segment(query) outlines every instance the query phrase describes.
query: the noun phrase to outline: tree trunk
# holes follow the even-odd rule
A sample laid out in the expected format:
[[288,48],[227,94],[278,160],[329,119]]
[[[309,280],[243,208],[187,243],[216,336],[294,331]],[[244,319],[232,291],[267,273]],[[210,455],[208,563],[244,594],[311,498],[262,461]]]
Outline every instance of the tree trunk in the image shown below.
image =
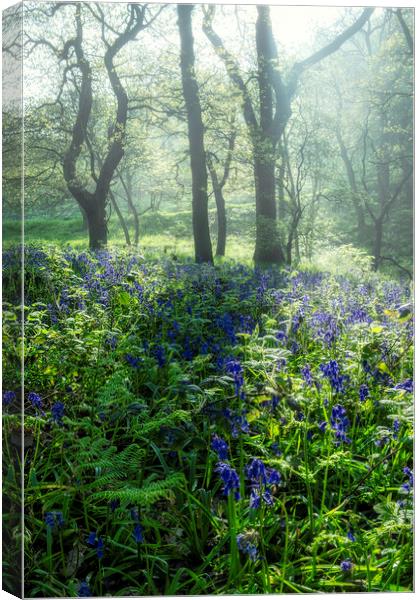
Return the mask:
[[86,212],[83,207],[79,204],[78,207],[79,205],[80,212],[82,216],[82,230],[85,232],[89,231],[88,230],[88,221],[87,217]]
[[382,219],[377,219],[375,222],[375,231],[373,247],[373,258],[374,256],[373,270],[376,271],[378,270],[381,262],[382,245],[383,233],[383,223]]
[[225,201],[223,194],[223,185],[219,182],[216,170],[211,157],[209,153],[207,156],[207,163],[212,182],[212,186],[214,194],[217,212],[217,220],[218,226],[217,231],[218,233],[216,255],[219,256],[224,256],[226,247],[227,223]]
[[275,171],[275,158],[273,146],[260,144],[254,150],[254,172],[256,196],[256,242],[254,256],[254,260],[257,264],[272,263],[284,263],[284,255],[281,246],[276,217]]
[[92,203],[86,211],[88,223],[89,241],[89,246],[91,250],[96,250],[101,249],[107,245],[107,226],[105,204],[101,202]]
[[129,247],[131,244],[130,234],[129,233],[128,228],[123,215],[119,207],[116,199],[114,194],[110,188],[109,192],[111,203],[118,217],[121,226],[123,230],[126,242],[126,243]]
[[192,12],[195,5],[177,5],[178,23],[181,46],[180,64],[181,68],[183,92],[187,113],[189,146],[192,181],[192,215],[195,252],[195,259],[197,263],[206,262],[213,263],[213,259],[208,216],[207,170],[206,165],[206,158],[204,146],[204,129],[195,70],[194,40],[192,33]]

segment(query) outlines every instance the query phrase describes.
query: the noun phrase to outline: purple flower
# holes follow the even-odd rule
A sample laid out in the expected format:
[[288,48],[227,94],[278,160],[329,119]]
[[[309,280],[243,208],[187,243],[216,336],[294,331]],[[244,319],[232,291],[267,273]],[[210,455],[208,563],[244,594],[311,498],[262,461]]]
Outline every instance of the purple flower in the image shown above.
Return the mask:
[[37,409],[42,410],[42,402],[41,397],[37,394],[31,391],[28,395],[28,399],[31,403],[34,408]]
[[396,390],[403,390],[409,393],[413,393],[413,380],[409,378],[404,381],[397,384],[394,388]]
[[237,543],[238,549],[242,552],[249,555],[250,559],[254,562],[258,559],[258,555],[257,549],[255,545],[251,543],[252,540],[249,535],[245,534],[238,534],[236,539]]
[[313,380],[311,372],[309,365],[305,365],[301,370],[301,373],[304,379],[307,386],[311,386],[313,382]]
[[96,537],[97,535],[95,531],[94,532],[90,532],[86,543],[91,546],[95,546],[96,544]]
[[323,422],[319,422],[318,425],[319,428],[322,433],[325,433],[326,429],[327,423],[326,421],[321,421]]
[[62,419],[64,415],[65,411],[65,408],[63,403],[59,401],[53,405],[51,410],[52,416],[53,421],[59,425],[62,425]]
[[211,444],[211,449],[217,453],[220,460],[223,460],[228,458],[228,451],[229,449],[227,443],[221,438],[215,434],[214,433]]
[[239,477],[235,470],[227,463],[219,462],[215,470],[219,473],[221,479],[224,484],[224,488],[223,492],[227,497],[232,490],[234,494],[235,500],[239,500],[240,496],[239,491]]
[[141,360],[141,359],[134,356],[130,354],[126,354],[125,357],[126,360],[130,366],[134,368],[138,368],[140,366]]
[[142,529],[139,523],[137,523],[134,528],[133,534],[132,534],[137,544],[143,542],[144,538],[143,537]]
[[261,499],[259,493],[254,489],[251,490],[250,499],[250,507],[254,509],[255,509],[259,508]]
[[16,393],[13,391],[5,391],[3,394],[3,399],[2,397],[3,403],[3,405],[6,406],[10,405],[16,398]]
[[266,470],[264,464],[260,459],[254,458],[251,462],[246,468],[246,472],[249,479],[250,479],[255,483],[259,484],[259,485],[267,483],[267,477]]
[[263,493],[262,496],[262,498],[267,505],[272,506],[274,503],[273,497],[271,493],[267,488]]
[[78,597],[91,597],[91,591],[86,581],[82,581],[84,582],[81,582],[78,592]]
[[349,572],[353,567],[353,565],[351,561],[349,560],[345,560],[340,563],[340,567],[343,572]]
[[340,370],[337,361],[332,360],[328,363],[320,365],[320,369],[324,377],[328,378],[332,389],[338,393],[344,391],[344,385],[347,381],[349,377],[340,374]]
[[100,560],[103,558],[104,554],[104,543],[102,538],[100,537],[99,537],[97,542],[96,551],[98,559]]
[[332,409],[332,413],[330,422],[333,430],[335,431],[338,442],[351,443],[351,439],[347,437],[346,433],[349,426],[349,420],[346,415],[346,411],[343,406],[339,405],[335,405]]
[[63,527],[65,522],[61,511],[49,511],[51,512],[46,512],[45,515],[44,519],[47,526],[48,527],[52,529],[56,526],[59,528]]
[[359,389],[359,398],[362,403],[366,401],[366,399],[369,395],[369,390],[367,385],[366,384],[362,384]]

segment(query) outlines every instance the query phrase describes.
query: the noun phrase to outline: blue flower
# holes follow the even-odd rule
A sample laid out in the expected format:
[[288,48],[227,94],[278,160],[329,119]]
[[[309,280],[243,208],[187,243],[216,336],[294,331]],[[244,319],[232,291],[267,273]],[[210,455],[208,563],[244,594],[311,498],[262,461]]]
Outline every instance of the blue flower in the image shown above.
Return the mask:
[[263,493],[262,496],[262,498],[267,505],[272,506],[274,503],[273,497],[271,493],[267,488]]
[[311,372],[309,365],[305,365],[301,370],[301,372],[304,378],[305,382],[307,386],[311,386],[313,382],[313,380]]
[[138,368],[140,366],[141,360],[141,359],[134,356],[130,354],[126,354],[125,357],[126,361],[128,362],[130,366],[134,368]]
[[102,538],[100,537],[99,537],[97,542],[96,551],[98,559],[100,560],[103,558],[104,554],[104,543]]
[[229,450],[227,443],[220,437],[215,434],[214,433],[211,444],[211,449],[215,451],[217,453],[220,460],[223,460],[228,458],[228,448]]
[[338,393],[344,391],[344,385],[348,379],[348,377],[340,374],[340,370],[337,361],[332,360],[328,363],[319,365],[324,377],[328,378],[332,389]]
[[251,490],[250,499],[250,507],[254,509],[258,509],[260,505],[261,500],[260,496],[256,490],[254,489]]
[[166,364],[166,360],[165,351],[162,345],[157,345],[155,348],[153,353],[158,363],[158,366],[161,368]]
[[139,514],[137,508],[132,508],[130,511],[131,517],[135,523],[138,523],[139,521]]
[[265,466],[263,462],[259,459],[253,458],[250,464],[246,467],[246,471],[248,478],[259,485],[267,483],[267,476]]
[[403,484],[400,491],[403,492],[407,493],[411,492],[412,489],[414,485],[414,476],[412,470],[408,467],[404,467],[403,472],[408,478],[408,482],[403,483]]
[[359,398],[361,402],[365,402],[366,399],[369,395],[369,390],[367,385],[366,384],[362,384],[359,389]]
[[268,476],[267,483],[271,485],[276,485],[280,484],[281,478],[280,474],[277,470],[273,469],[267,469]]
[[142,529],[139,523],[137,523],[134,528],[133,534],[132,534],[137,544],[143,542],[144,538],[143,537]]
[[16,393],[13,391],[5,391],[3,394],[2,401],[3,399],[3,405],[6,406],[10,405],[16,398]]
[[332,409],[332,413],[330,422],[333,430],[335,430],[337,440],[340,442],[351,443],[351,439],[347,437],[346,433],[349,426],[349,420],[346,415],[346,411],[343,406],[339,405],[335,405]]
[[42,410],[42,402],[41,397],[37,394],[31,391],[28,395],[28,399],[31,403],[34,408],[37,409]]
[[217,466],[215,470],[220,474],[221,479],[224,484],[224,495],[228,496],[232,490],[234,494],[235,500],[239,500],[240,496],[239,491],[239,477],[235,470],[226,463],[220,462]]
[[347,536],[347,537],[351,542],[355,542],[355,537],[352,531],[348,531]]
[[353,565],[351,561],[349,560],[345,560],[340,563],[340,567],[343,572],[349,572],[353,567]]
[[48,527],[53,528],[55,525],[55,516],[53,512],[47,512],[45,515],[44,519],[47,526]]
[[397,384],[394,388],[396,390],[403,390],[409,393],[413,393],[413,380],[409,378],[402,382]]
[[78,597],[91,597],[91,591],[86,581],[82,581],[84,582],[81,582],[78,592]]
[[86,543],[91,546],[95,546],[96,544],[96,539],[97,535],[96,532],[90,532]]
[[318,425],[319,428],[322,433],[325,433],[327,425],[327,422],[325,421],[321,421],[323,422],[319,422]]
[[236,396],[240,397],[241,393],[241,389],[244,384],[243,374],[243,370],[241,365],[238,360],[231,360],[227,362],[226,367],[227,372],[233,375],[235,388],[235,392]]
[[59,401],[60,402],[57,402],[53,405],[51,410],[52,416],[53,421],[59,425],[62,425],[62,419],[64,415],[65,412],[65,408],[63,403]]
[[52,529],[56,526],[59,528],[63,527],[65,522],[61,511],[50,511],[45,513],[45,515],[44,519],[47,526],[48,527]]
[[238,548],[240,551],[248,555],[253,562],[257,561],[258,556],[258,552],[256,546],[250,542],[252,542],[252,537],[248,534],[238,534],[236,539]]

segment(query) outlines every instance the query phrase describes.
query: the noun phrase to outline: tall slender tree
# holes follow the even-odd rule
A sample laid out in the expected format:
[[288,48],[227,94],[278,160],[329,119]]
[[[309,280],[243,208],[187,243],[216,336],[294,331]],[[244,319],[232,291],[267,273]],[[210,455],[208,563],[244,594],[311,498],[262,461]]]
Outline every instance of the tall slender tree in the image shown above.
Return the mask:
[[192,208],[193,230],[196,262],[213,262],[212,246],[210,235],[208,213],[208,192],[207,187],[208,181],[206,163],[206,155],[204,145],[204,129],[197,81],[195,73],[195,64],[194,41],[192,30],[192,13],[195,5],[178,5],[177,9],[178,15],[178,24],[181,47],[180,62],[183,92],[187,113],[188,133],[192,182]]

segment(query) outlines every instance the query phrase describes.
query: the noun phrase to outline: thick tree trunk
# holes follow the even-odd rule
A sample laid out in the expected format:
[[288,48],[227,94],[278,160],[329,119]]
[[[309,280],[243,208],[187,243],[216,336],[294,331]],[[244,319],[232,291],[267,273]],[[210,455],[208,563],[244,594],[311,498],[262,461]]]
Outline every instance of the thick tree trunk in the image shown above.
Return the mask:
[[254,260],[257,264],[272,263],[283,263],[285,258],[282,249],[280,241],[276,216],[275,170],[275,159],[273,147],[269,148],[267,143],[264,149],[266,151],[261,151],[261,147],[254,149],[254,172],[256,196],[256,242],[254,256]]
[[208,202],[206,156],[204,146],[204,131],[197,83],[194,66],[195,60],[191,18],[194,5],[177,5],[178,21],[181,45],[180,64],[181,68],[183,92],[187,112],[189,145],[192,180],[192,214],[195,251],[195,259],[197,263],[206,262],[213,263],[213,259],[208,216]]
[[86,212],[88,221],[89,243],[90,250],[96,250],[104,248],[107,244],[107,225],[105,205],[103,202],[97,202],[92,204]]
[[88,221],[87,217],[86,212],[83,207],[79,204],[80,214],[81,212],[82,218],[82,230],[85,232],[89,231],[88,230]]

